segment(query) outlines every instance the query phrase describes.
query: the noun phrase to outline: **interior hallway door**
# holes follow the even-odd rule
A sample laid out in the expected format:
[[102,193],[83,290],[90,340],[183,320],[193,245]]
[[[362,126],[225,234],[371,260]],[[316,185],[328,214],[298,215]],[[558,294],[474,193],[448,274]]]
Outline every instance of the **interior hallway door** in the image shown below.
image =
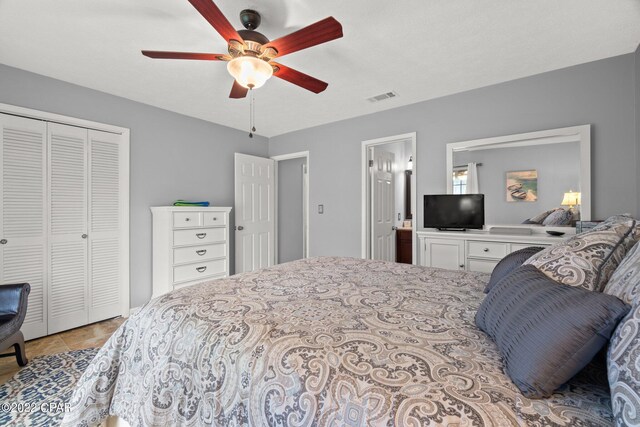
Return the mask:
[[235,153],[235,272],[240,273],[252,271],[273,265],[275,260],[275,181],[274,174],[275,160]]
[[371,257],[374,259],[395,262],[395,229],[393,216],[395,203],[394,170],[395,156],[393,153],[374,148],[371,166],[371,204],[372,220]]

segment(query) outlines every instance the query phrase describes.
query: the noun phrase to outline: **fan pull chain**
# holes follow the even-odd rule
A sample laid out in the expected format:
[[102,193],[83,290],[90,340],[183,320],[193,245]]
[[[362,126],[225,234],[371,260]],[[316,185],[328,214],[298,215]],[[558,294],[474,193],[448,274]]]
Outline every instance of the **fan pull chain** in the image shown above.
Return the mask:
[[250,89],[250,130],[249,137],[253,139],[253,134],[256,130],[255,125],[255,97],[252,89]]

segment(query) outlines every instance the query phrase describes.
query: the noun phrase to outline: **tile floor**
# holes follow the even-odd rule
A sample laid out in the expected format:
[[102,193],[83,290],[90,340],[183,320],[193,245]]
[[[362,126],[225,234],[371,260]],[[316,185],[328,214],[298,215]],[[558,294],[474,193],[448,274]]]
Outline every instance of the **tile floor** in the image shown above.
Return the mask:
[[[82,349],[102,346],[116,329],[123,323],[125,319],[121,317],[111,319],[85,326],[29,341],[26,342],[26,353],[29,360],[37,356],[49,355],[72,350]],[[3,384],[21,369],[13,356],[6,358],[0,358],[0,385]]]

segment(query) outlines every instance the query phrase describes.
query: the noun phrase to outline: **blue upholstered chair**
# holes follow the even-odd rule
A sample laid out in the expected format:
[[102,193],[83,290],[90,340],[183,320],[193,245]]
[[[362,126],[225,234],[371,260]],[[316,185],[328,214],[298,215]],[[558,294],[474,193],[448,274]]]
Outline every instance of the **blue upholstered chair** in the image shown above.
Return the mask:
[[28,295],[30,291],[30,285],[28,283],[14,284],[0,285],[0,353],[14,346],[15,353],[0,354],[0,357],[16,356],[17,362],[20,366],[25,366],[28,361],[26,357],[25,348],[24,337],[20,329],[26,316]]

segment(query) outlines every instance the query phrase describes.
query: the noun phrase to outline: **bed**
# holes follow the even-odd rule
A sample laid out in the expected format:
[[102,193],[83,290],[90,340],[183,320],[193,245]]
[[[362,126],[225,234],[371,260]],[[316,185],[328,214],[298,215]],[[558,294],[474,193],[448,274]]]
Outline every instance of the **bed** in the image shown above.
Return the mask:
[[613,424],[604,362],[594,362],[548,399],[524,398],[503,371],[500,353],[490,338],[475,326],[474,317],[489,275],[350,258],[320,257],[298,261],[177,290],[153,300],[125,322],[99,352],[81,378],[62,425],[92,425],[110,419],[136,426],[158,425],[281,426],[512,426],[604,426]]

